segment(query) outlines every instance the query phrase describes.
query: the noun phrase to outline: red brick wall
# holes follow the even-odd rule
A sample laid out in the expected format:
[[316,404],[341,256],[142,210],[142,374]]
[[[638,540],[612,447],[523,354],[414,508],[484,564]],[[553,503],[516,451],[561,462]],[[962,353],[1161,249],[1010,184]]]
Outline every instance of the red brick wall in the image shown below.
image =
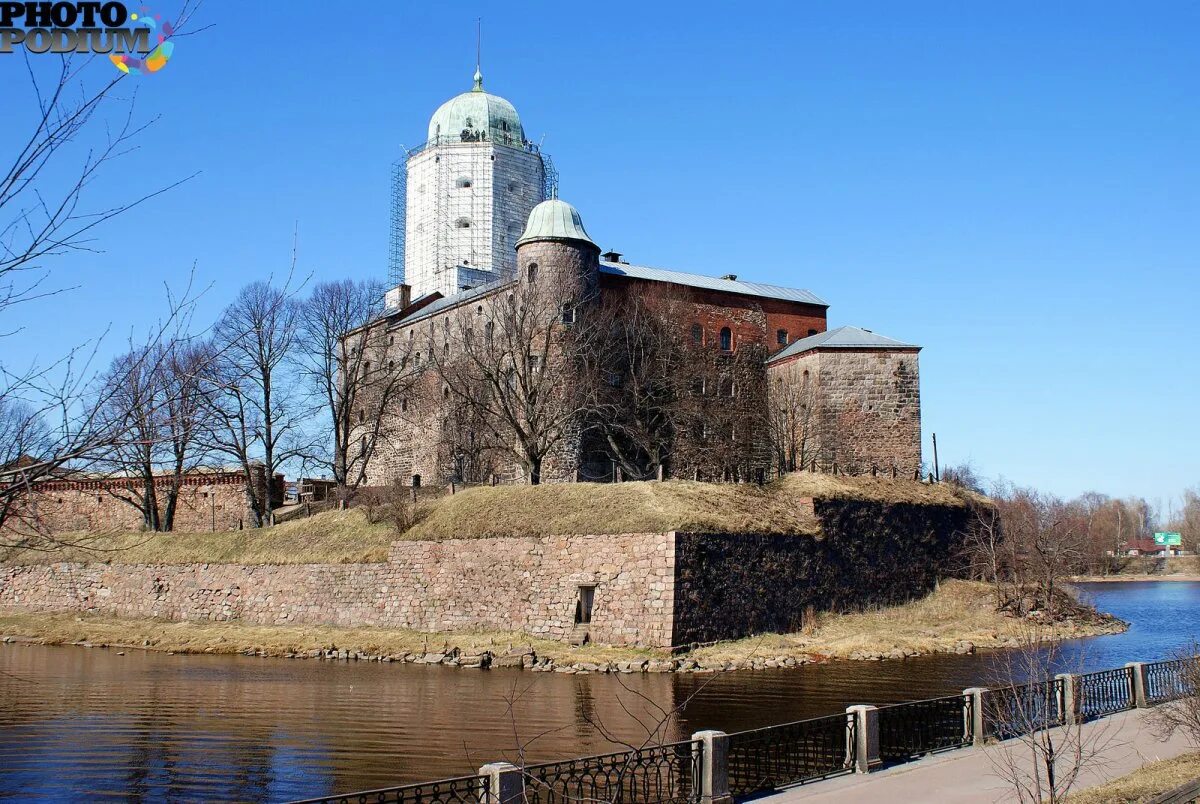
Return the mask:
[[601,292],[622,292],[625,288],[637,285],[688,305],[690,316],[679,323],[685,333],[689,333],[693,324],[698,322],[703,327],[705,344],[718,343],[720,330],[727,326],[731,329],[734,351],[742,344],[757,343],[766,346],[770,353],[782,348],[776,343],[777,330],[787,329],[789,343],[808,335],[810,330],[823,333],[827,328],[825,307],[818,305],[775,299],[771,299],[634,279],[606,274],[601,274]]

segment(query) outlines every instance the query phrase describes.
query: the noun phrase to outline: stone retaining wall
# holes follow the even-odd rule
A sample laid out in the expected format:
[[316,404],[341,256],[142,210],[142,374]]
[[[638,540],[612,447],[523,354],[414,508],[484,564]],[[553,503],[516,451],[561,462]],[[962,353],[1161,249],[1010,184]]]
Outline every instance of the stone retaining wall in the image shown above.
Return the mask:
[[394,627],[436,632],[468,629],[517,630],[552,639],[568,639],[574,627],[579,585],[596,586],[591,639],[606,644],[664,647],[671,644],[671,618],[674,604],[673,535],[639,534],[396,542],[385,564],[234,565],[216,564],[142,565],[60,563],[49,565],[0,567],[0,605],[30,610],[85,611],[125,617],[152,617],[173,620],[232,620],[269,625],[300,624]]

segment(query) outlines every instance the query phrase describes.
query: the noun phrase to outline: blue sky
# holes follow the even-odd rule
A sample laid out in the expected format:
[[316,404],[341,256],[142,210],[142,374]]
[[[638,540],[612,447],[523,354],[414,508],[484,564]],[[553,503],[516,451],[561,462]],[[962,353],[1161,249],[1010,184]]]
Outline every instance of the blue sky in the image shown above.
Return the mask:
[[[794,3],[767,4],[587,3],[240,3],[206,0],[196,20],[210,29],[178,42],[174,58],[162,73],[125,82],[142,117],[160,117],[132,156],[92,187],[98,204],[199,171],[198,177],[103,229],[96,244],[103,251],[55,262],[54,280],[78,289],[14,315],[24,330],[0,343],[6,363],[49,357],[111,326],[105,353],[160,314],[163,282],[180,287],[194,262],[200,282],[212,285],[197,318],[211,317],[250,279],[287,271],[293,230],[299,231],[299,267],[317,278],[380,277],[386,273],[390,162],[423,139],[428,117],[440,102],[471,86],[475,17],[483,16],[485,87],[515,103],[530,138],[543,141],[561,173],[561,196],[578,207],[593,238],[638,263],[808,288],[830,302],[830,325],[855,324],[920,345],[925,441],[936,431],[943,465],[971,460],[982,473],[1072,496],[1088,489],[1167,500],[1200,483],[1196,311],[1200,220],[1200,5],[1193,3]],[[0,56],[0,109],[29,102],[18,59]],[[0,125],[0,147],[10,151],[15,128]],[[173,14],[178,0],[153,9]]]

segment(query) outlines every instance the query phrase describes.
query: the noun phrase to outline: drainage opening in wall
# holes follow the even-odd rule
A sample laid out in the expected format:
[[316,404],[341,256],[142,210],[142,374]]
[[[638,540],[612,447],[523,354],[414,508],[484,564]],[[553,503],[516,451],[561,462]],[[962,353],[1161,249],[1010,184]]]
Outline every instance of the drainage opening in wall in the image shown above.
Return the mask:
[[569,641],[575,645],[583,645],[590,642],[590,635],[589,628],[592,618],[596,589],[595,585],[580,585],[578,588],[573,632]]

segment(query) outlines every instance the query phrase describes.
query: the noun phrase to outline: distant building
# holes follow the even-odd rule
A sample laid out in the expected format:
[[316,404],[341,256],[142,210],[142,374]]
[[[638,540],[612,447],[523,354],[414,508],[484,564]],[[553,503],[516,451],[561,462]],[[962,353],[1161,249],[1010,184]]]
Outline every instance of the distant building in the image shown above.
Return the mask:
[[[672,431],[669,456],[660,459],[663,475],[705,479],[749,479],[800,468],[913,476],[922,468],[918,347],[852,326],[827,327],[828,304],[810,291],[751,282],[731,272],[720,278],[629,264],[616,252],[601,253],[574,207],[554,197],[553,167],[527,139],[513,104],[484,91],[477,71],[473,89],[444,103],[430,119],[426,144],[408,154],[395,242],[403,243],[403,281],[388,293],[388,312],[371,326],[381,333],[378,362],[407,367],[420,376],[410,390],[385,412],[378,446],[368,455],[367,484],[381,485],[418,476],[428,482],[520,477],[523,470],[501,451],[463,461],[483,424],[464,422],[459,407],[432,367],[436,359],[453,354],[460,337],[493,337],[492,304],[535,283],[564,293],[563,326],[572,326],[577,311],[637,293],[670,322],[679,339],[707,357],[691,381],[694,404]],[[616,478],[619,470],[604,441],[582,426],[557,447],[541,478],[550,481]],[[374,422],[359,422],[364,449]]]

